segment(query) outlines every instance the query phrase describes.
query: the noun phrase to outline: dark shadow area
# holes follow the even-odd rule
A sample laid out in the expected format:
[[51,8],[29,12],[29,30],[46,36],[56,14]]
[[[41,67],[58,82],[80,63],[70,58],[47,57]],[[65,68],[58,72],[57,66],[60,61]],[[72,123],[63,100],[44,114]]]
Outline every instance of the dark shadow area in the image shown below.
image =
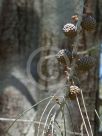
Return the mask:
[[[3,98],[4,101],[2,103],[2,99],[0,99],[0,103],[2,104],[2,107],[7,106],[6,110],[5,115],[3,113],[1,109],[0,115],[4,116],[5,117],[13,117],[11,116],[11,112],[13,112],[13,115],[17,115],[15,114],[22,109],[18,109],[21,105],[17,102],[19,106],[16,109],[16,100],[19,100],[19,98],[16,99],[10,94],[5,95],[3,91],[8,85],[13,86],[22,93],[31,104],[32,105],[36,104],[36,102],[30,92],[23,83],[22,83],[15,77],[10,75],[14,67],[20,68],[25,74],[26,66],[28,58],[33,51],[38,48],[39,38],[39,32],[40,20],[34,8],[34,0],[26,0],[22,2],[23,1],[13,0],[3,0],[2,6],[0,8],[1,8],[0,12],[0,98],[4,97]],[[14,101],[15,105],[13,111],[12,110],[7,108],[10,107],[8,103],[7,104],[3,103],[5,100],[9,101],[8,100],[9,95]],[[5,128],[7,128],[8,124],[9,123],[5,123],[1,122],[0,125],[0,135],[4,135]],[[34,65],[38,64],[35,60]],[[33,75],[36,76],[36,70]],[[37,110],[37,107],[34,107],[34,110]],[[36,91],[36,89],[34,86],[34,91]],[[31,69],[34,70],[34,67]]]
[[16,56],[17,55],[18,55],[15,61],[23,62],[22,63],[22,67],[23,65],[25,69],[26,63],[26,62],[29,56],[34,50],[38,48],[39,36],[39,32],[40,20],[35,10],[34,9],[34,2],[33,0],[29,1],[25,1],[22,5],[22,2],[13,2],[13,0],[4,0],[2,6],[0,17],[0,60],[11,60],[11,58]]
[[[36,102],[32,96],[29,91],[23,83],[18,80],[20,79],[15,78],[17,77],[11,76],[10,81],[12,85],[13,86],[26,97],[26,98],[30,103],[31,105],[35,105],[36,103]],[[35,106],[34,109],[37,110],[37,106]]]
[[[18,1],[8,0],[4,0],[3,2],[1,11],[0,16],[0,90],[3,94],[3,89],[9,84],[6,84],[5,80],[9,80],[10,84],[11,85],[15,87],[26,97],[29,102],[33,105],[36,103],[29,91],[25,86],[25,85],[20,82],[17,78],[10,75],[12,70],[14,66],[20,67],[21,70],[25,72],[27,62],[28,58],[33,51],[38,48],[39,36],[39,32],[40,20],[35,10],[34,9],[34,5],[33,0],[29,1],[25,1],[22,5],[22,2]],[[34,75],[37,79],[35,67],[33,65],[32,67],[32,72],[34,69]],[[36,60],[33,62],[35,66],[37,64],[37,60]],[[35,110],[37,110],[37,107],[35,107]]]

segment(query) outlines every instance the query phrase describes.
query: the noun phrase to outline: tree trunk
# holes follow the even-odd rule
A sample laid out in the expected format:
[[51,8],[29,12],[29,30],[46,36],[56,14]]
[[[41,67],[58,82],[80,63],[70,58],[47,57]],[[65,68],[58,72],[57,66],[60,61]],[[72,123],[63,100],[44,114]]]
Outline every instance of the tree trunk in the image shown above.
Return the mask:
[[[36,96],[35,92],[36,88],[36,84],[33,84],[29,79],[27,74],[26,73],[26,67],[28,59],[28,58],[33,50],[34,51],[38,46],[39,25],[40,21],[38,14],[34,9],[34,1],[32,0],[23,0],[25,1],[19,0],[2,0],[4,1],[0,1],[0,50],[0,110],[0,117],[3,118],[15,118],[17,114],[18,114],[27,109],[36,103]],[[25,135],[29,125],[28,123],[24,123],[20,122],[15,124],[10,131],[9,130],[10,135],[14,135],[18,136]],[[12,122],[12,121],[7,122],[3,121],[1,122],[0,120],[0,135],[3,136],[7,128]],[[31,120],[33,119],[35,115],[36,107],[27,114],[25,114],[25,119],[29,119]],[[36,64],[36,60],[35,60],[33,65],[31,71],[33,70]],[[33,71],[33,75],[37,78],[36,73],[37,72]],[[33,128],[32,131],[32,135],[30,132],[30,136],[34,135],[33,134]]]
[[[57,96],[64,96],[64,88],[65,80],[62,70],[54,57],[45,60],[44,57],[51,55],[55,55],[59,49],[63,48],[67,48],[72,45],[73,41],[71,41],[65,37],[62,31],[63,26],[68,22],[71,22],[71,16],[76,14],[81,15],[83,11],[83,4],[82,0],[24,0],[1,0],[0,3],[0,107],[1,111],[0,113],[0,117],[15,118],[15,116],[36,103],[36,102],[45,98],[53,95],[57,92]],[[89,72],[83,75],[79,75],[81,87],[83,91],[86,105],[93,130],[94,130],[94,114],[96,97],[96,93],[98,89],[98,63],[97,65]],[[94,46],[100,43],[99,39],[99,35],[101,35],[101,0],[88,0],[86,5],[89,5],[85,10],[89,12],[90,11],[95,15],[96,11],[96,18],[98,22],[96,32],[89,34],[86,32],[82,32],[80,35],[84,43],[79,43],[79,50],[85,50]],[[80,129],[82,121],[76,101],[70,103],[69,99],[68,102],[70,113],[65,109],[65,114],[66,118],[67,126],[66,125],[68,131],[76,131],[80,133]],[[28,125],[29,124],[21,123],[16,123],[9,132],[10,135],[22,136],[27,135]],[[49,99],[39,104],[37,114],[36,121],[39,121],[46,105],[49,103]],[[3,122],[0,121],[0,135],[4,136],[5,131],[11,123]],[[50,110],[56,102],[55,100],[51,100],[51,102],[45,112],[43,117],[41,121],[44,123]],[[30,120],[34,118],[37,107],[36,107],[25,115],[25,119],[30,119]],[[59,106],[58,104],[52,111],[50,115],[56,114],[54,113],[58,110]],[[32,128],[27,136],[34,136],[34,129]],[[35,124],[35,136],[37,136],[38,130],[38,124]],[[43,125],[40,125],[39,136],[43,130]],[[98,50],[97,53],[93,54],[98,62]],[[85,111],[83,108],[82,100],[80,100],[81,107],[85,115]],[[58,117],[58,121],[63,123],[61,115]],[[74,126],[74,130],[72,126],[72,121]],[[85,116],[84,116],[86,123],[87,121]],[[69,117],[71,113],[71,118]],[[69,136],[70,134],[66,134]]]

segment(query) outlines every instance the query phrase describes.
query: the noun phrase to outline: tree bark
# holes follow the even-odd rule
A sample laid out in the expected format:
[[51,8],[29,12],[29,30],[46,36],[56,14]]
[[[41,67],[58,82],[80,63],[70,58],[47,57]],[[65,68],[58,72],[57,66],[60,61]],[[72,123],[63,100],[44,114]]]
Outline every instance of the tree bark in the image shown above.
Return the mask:
[[[36,88],[36,84],[34,84],[30,81],[26,72],[27,62],[30,55],[38,46],[39,25],[40,21],[38,13],[35,11],[34,6],[34,1],[32,0],[18,0],[2,0],[4,1],[0,1],[0,110],[0,117],[7,118],[14,118],[20,113],[26,109],[27,109],[36,103],[36,96],[35,92]],[[28,128],[29,124],[24,123],[20,122],[21,123],[17,123],[10,129],[9,133],[10,135],[14,135],[18,136],[25,135]],[[0,136],[4,136],[6,130],[12,122],[10,121],[8,122],[0,121]],[[25,114],[25,119],[29,119],[31,120],[35,114],[36,108],[36,107],[27,114]],[[32,64],[31,72],[34,68],[35,70],[36,61]],[[33,71],[33,75],[37,78],[36,73],[37,72]],[[33,135],[33,129],[31,130],[32,134],[29,136]]]
[[[64,85],[63,74],[56,62],[55,58],[44,60],[44,57],[51,55],[55,55],[59,49],[64,48],[68,48],[74,42],[64,37],[62,30],[63,25],[71,21],[71,16],[77,14],[81,15],[83,11],[83,5],[84,4],[80,5],[81,0],[44,0],[1,0],[0,3],[0,107],[1,111],[0,113],[0,117],[6,117],[10,118],[15,117],[19,113],[20,113],[38,101],[53,95],[54,93],[58,91],[57,96],[64,96]],[[96,93],[98,90],[98,63],[96,65],[90,72],[83,75],[79,75],[81,82],[81,87],[83,91],[86,105],[93,130],[94,130],[94,114],[96,97]],[[101,43],[100,42],[99,38],[101,34],[101,16],[102,12],[101,7],[101,0],[88,0],[86,5],[90,5],[85,9],[87,12],[91,11],[95,15],[96,12],[96,18],[98,23],[96,31],[92,34],[89,34],[86,32],[81,33],[82,40],[85,43],[80,43],[79,50],[85,50],[94,46]],[[68,103],[72,118],[73,123],[75,128],[75,131],[80,132],[80,128],[82,121],[76,101],[71,104]],[[15,135],[15,131],[17,136],[21,136],[25,135],[28,125],[22,123],[12,127],[12,131],[8,131],[10,135]],[[30,68],[30,72],[36,82],[32,82],[32,81],[26,73],[27,63],[32,52],[37,51],[35,50],[41,47],[45,50],[40,50],[37,57],[32,59],[32,63]],[[36,121],[39,121],[42,113],[44,109],[48,102],[47,100],[41,103],[38,107]],[[70,115],[67,111],[65,111],[67,126],[67,130],[73,131]],[[8,123],[0,122],[0,135],[4,136],[5,130],[9,125]],[[54,99],[48,107],[41,121],[45,121],[48,114],[51,108],[55,103]],[[27,114],[26,119],[31,119],[31,117],[35,115],[36,106],[31,112]],[[42,74],[44,75],[45,79],[44,81],[41,76],[40,78],[39,70],[37,74],[37,66],[40,66]],[[51,114],[54,114],[58,110],[59,106],[58,105],[53,109]],[[35,127],[35,136],[37,135],[38,129],[38,123]],[[98,50],[97,53],[93,54],[98,62]],[[81,107],[85,115],[85,112],[83,108],[82,101],[80,100]],[[42,65],[40,65],[39,56],[43,61]],[[41,125],[39,135],[42,133],[43,128]],[[30,134],[30,136],[34,135],[33,128]],[[61,116],[59,116],[58,120],[61,121]],[[51,80],[49,83],[47,79]],[[86,123],[86,117],[84,116]]]

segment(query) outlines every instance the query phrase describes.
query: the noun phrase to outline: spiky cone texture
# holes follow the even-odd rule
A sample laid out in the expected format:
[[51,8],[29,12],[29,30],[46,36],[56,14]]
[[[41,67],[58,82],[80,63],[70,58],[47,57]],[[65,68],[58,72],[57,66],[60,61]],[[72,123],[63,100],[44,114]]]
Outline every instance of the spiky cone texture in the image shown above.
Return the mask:
[[71,100],[75,100],[76,98],[76,94],[78,96],[80,93],[80,88],[79,87],[75,85],[71,85],[69,91],[69,95],[68,95]]
[[90,15],[84,15],[82,20],[81,25],[84,30],[91,31],[95,30],[96,26],[96,22],[95,18]]
[[77,63],[77,69],[83,71],[88,71],[94,66],[96,61],[94,60],[96,59],[91,56],[84,56],[82,57],[81,58],[77,60],[76,65]]
[[70,61],[71,61],[72,57],[72,53],[70,51],[66,49],[64,49],[60,50],[57,54],[56,57],[59,63],[66,65],[67,65],[67,62]]
[[77,34],[77,28],[74,24],[70,23],[67,23],[65,26],[64,24],[63,31],[65,35],[66,36],[70,38],[74,38]]

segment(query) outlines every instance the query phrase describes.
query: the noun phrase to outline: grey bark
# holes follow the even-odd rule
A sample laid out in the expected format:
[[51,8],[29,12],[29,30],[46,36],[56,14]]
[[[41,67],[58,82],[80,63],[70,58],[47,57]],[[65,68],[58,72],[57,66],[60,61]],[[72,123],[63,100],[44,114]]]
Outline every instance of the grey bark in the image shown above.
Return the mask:
[[[15,118],[17,114],[18,114],[27,109],[36,103],[36,93],[35,95],[36,85],[31,83],[29,79],[26,72],[26,67],[28,59],[28,58],[33,50],[34,51],[38,46],[39,25],[40,20],[33,6],[34,1],[27,1],[5,0],[0,4],[2,4],[0,10],[0,110],[0,117],[9,118]],[[28,127],[28,124],[22,123],[16,123],[9,132],[13,136],[16,132],[16,136],[19,136],[24,135]],[[11,122],[7,123],[7,122],[0,121],[0,136],[4,136],[7,128],[11,123]],[[30,119],[30,121],[35,114],[36,107],[32,109],[25,117],[26,119]],[[32,65],[32,69],[31,70],[35,69],[35,65]],[[35,71],[33,71],[33,75],[36,75]],[[36,64],[36,60],[35,63],[33,64]]]
[[[29,57],[33,51],[39,47],[45,47],[47,46],[51,49],[46,52],[41,51],[41,57],[48,55],[53,52],[53,47],[60,48],[66,47],[71,44],[64,36],[62,32],[62,28],[65,23],[69,22],[72,15],[77,13],[82,12],[83,8],[80,4],[79,0],[49,0],[51,1],[45,0],[18,0],[20,1],[14,0],[2,0],[0,3],[0,93],[1,91],[0,98],[0,107],[1,111],[0,113],[0,117],[15,117],[19,113],[30,107],[32,105],[36,103],[35,99],[38,101],[44,98],[53,95],[58,89],[58,95],[63,95],[63,91],[62,91],[64,87],[63,83],[59,85],[60,79],[63,79],[63,76],[58,76],[57,80],[52,80],[48,83],[39,79],[37,74],[36,67],[39,57],[33,60],[31,67],[31,73],[36,81],[43,85],[45,87],[42,89],[34,83],[36,82],[32,83],[28,76],[26,72],[26,65]],[[90,116],[91,123],[92,123],[94,127],[94,118],[95,100],[95,96],[98,86],[97,72],[94,67],[91,72],[81,77],[81,86],[82,86],[85,98],[85,102],[87,103],[88,113]],[[47,60],[43,66],[42,70],[44,75],[48,76],[46,77],[53,78],[54,73],[56,76],[56,70],[55,66],[59,67],[54,59],[50,60]],[[76,103],[72,103],[74,108],[71,112],[73,120],[75,127],[77,126],[79,127],[75,129],[79,132],[80,126],[82,122]],[[28,125],[22,124],[21,123],[11,128],[13,129],[9,133],[14,136],[16,131],[16,136],[24,136],[25,132]],[[36,119],[38,122],[43,110],[48,101],[46,101],[40,105],[39,105],[37,114]],[[0,122],[0,135],[3,136],[5,135],[4,132],[9,125],[8,123]],[[92,38],[89,34],[85,34],[87,35],[87,43],[88,47],[93,46],[93,42],[95,37]],[[35,113],[36,108],[26,115],[26,119],[30,119]],[[48,113],[55,101],[53,101],[48,108],[44,116],[43,120],[44,122]],[[67,129],[72,131],[71,120],[68,124]],[[34,135],[33,128],[30,134],[30,136]],[[50,84],[54,84],[53,88],[49,88]],[[36,136],[38,126],[34,126],[36,127],[35,136]],[[48,75],[49,73],[45,72],[48,70],[52,74]],[[101,8],[100,10],[100,21],[101,19]],[[51,112],[54,113],[58,107]],[[70,119],[68,114],[68,116],[68,122]],[[89,78],[91,83],[89,85]],[[95,41],[94,44],[98,44]],[[99,8],[101,7],[99,3]],[[99,31],[97,29],[97,34]],[[98,57],[96,55],[97,59],[98,61]],[[42,132],[43,127],[41,127]]]

